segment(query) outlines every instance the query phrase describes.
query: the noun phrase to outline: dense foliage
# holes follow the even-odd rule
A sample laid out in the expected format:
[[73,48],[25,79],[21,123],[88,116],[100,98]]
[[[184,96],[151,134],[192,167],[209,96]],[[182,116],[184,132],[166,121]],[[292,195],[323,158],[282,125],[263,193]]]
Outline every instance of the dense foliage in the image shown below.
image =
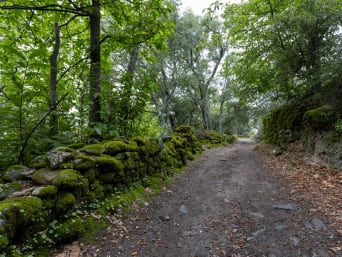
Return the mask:
[[179,1],[154,0],[112,1],[99,0],[61,1],[46,0],[42,1],[13,0],[0,2],[0,109],[2,116],[0,123],[0,171],[14,163],[28,163],[32,157],[44,151],[60,145],[79,142],[91,142],[114,137],[130,138],[140,135],[166,135],[172,133],[175,127],[185,124],[193,126],[196,130],[216,130],[220,133],[233,133],[247,135],[252,129],[261,127],[260,118],[270,107],[284,103],[303,100],[315,102],[317,108],[327,103],[336,105],[335,110],[340,110],[341,84],[341,6],[338,0],[252,0],[238,4],[225,4],[215,3],[200,16],[188,10],[184,12],[179,11]]

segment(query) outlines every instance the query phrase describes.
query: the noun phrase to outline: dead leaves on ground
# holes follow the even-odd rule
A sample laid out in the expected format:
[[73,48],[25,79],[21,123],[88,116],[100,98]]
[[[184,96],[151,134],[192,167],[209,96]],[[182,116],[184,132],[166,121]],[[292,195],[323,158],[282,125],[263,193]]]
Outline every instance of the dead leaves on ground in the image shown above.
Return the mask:
[[274,156],[272,153],[274,146],[268,145],[261,145],[256,149],[259,156],[269,169],[272,174],[283,177],[290,181],[289,196],[290,200],[309,202],[312,207],[310,210],[311,214],[319,213],[325,216],[329,225],[338,233],[342,230],[342,171],[335,169],[318,165],[310,162],[310,156],[305,153],[301,144],[297,142],[290,145],[287,151],[282,156]]

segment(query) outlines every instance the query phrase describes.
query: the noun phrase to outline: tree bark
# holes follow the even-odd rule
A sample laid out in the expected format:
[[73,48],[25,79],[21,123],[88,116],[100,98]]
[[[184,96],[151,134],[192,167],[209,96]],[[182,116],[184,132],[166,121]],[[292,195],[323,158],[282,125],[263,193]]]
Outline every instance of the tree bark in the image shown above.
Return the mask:
[[55,22],[54,25],[54,29],[55,39],[54,44],[53,51],[50,57],[50,100],[49,104],[50,118],[50,125],[49,132],[50,136],[54,136],[58,134],[58,125],[57,104],[57,78],[58,62],[57,64],[60,47],[60,31],[59,26],[57,22]]
[[90,16],[90,61],[89,84],[90,101],[89,120],[89,126],[93,128],[96,123],[101,122],[101,83],[100,79],[101,65],[101,60],[100,37],[100,22],[101,18],[100,9],[100,0],[92,0],[92,7]]

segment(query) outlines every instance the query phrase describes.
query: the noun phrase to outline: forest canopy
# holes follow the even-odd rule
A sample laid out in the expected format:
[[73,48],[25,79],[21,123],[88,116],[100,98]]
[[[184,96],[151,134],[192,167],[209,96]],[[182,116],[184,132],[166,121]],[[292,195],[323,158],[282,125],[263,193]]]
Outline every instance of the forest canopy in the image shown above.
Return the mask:
[[331,91],[340,92],[342,67],[341,62],[341,3],[337,0],[252,0],[237,4],[215,3],[200,16],[189,10],[183,12],[179,10],[180,1],[150,0],[125,0],[121,1],[103,0],[41,0],[8,0],[0,2],[0,111],[2,116],[0,122],[0,170],[14,163],[27,163],[35,156],[54,147],[75,142],[94,142],[108,138],[121,137],[128,138],[139,135],[152,136],[171,133],[177,125],[192,125],[196,130],[213,129],[223,133],[247,134],[254,127],[258,126],[260,118],[270,105],[324,94]]

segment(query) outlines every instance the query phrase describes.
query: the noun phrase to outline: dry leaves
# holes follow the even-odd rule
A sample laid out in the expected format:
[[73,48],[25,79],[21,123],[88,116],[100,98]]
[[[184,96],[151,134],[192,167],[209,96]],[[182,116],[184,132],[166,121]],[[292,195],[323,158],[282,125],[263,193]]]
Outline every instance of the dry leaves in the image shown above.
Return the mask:
[[261,145],[256,149],[259,156],[269,169],[272,174],[283,177],[290,181],[289,195],[291,200],[309,202],[312,207],[310,212],[315,213],[319,213],[325,217],[331,228],[337,232],[342,230],[342,172],[339,170],[310,163],[310,156],[305,153],[301,144],[297,142],[290,145],[287,151],[282,156],[274,156],[272,153],[274,146],[268,145]]

